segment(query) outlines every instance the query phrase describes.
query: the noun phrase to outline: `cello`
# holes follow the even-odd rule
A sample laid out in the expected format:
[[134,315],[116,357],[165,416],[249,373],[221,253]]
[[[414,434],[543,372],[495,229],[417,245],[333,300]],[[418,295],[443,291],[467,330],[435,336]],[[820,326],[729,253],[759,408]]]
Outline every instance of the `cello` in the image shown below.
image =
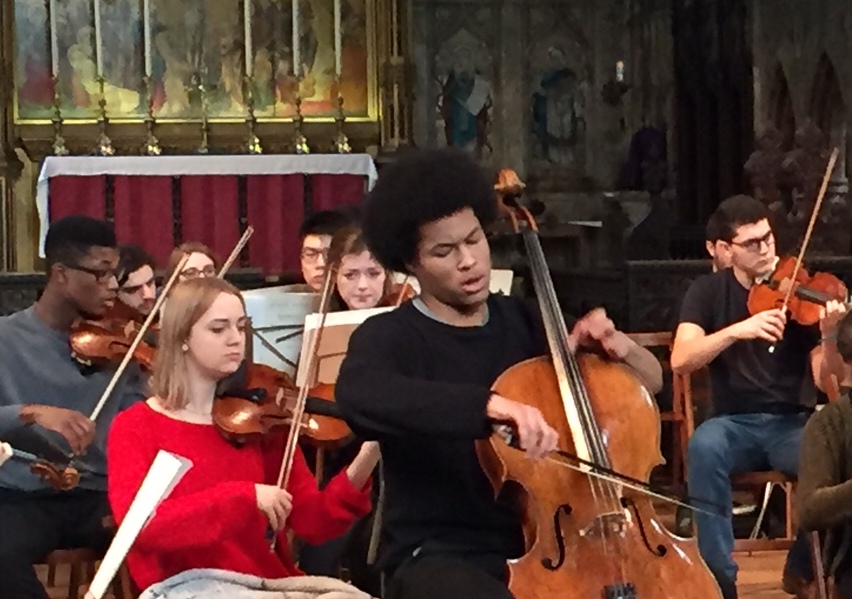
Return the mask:
[[[559,452],[536,462],[508,443],[499,426],[491,437],[475,442],[479,460],[496,493],[510,480],[524,488],[527,496],[520,506],[527,553],[508,563],[510,592],[518,599],[536,599],[541,597],[627,599],[709,599],[722,597],[719,586],[699,554],[696,541],[672,535],[657,518],[649,494],[636,485],[625,485],[616,477],[599,477],[600,472],[615,472],[621,477],[647,482],[652,468],[661,463],[659,411],[652,397],[629,367],[591,353],[576,353],[569,343],[569,332],[562,315],[532,214],[518,205],[515,193],[502,196],[501,207],[524,242],[551,355],[520,362],[502,373],[492,387],[496,393],[539,409],[550,425],[559,433]],[[568,464],[567,457],[581,465]]]

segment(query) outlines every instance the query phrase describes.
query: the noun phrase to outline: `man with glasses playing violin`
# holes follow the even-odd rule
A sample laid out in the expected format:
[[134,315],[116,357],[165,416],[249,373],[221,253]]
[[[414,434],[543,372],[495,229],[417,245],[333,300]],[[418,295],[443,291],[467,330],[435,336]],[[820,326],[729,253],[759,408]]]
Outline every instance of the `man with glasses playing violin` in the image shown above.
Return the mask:
[[[714,415],[695,429],[688,448],[688,483],[689,495],[727,508],[727,518],[698,512],[695,517],[700,553],[720,584],[726,599],[736,597],[737,566],[733,559],[734,540],[731,517],[732,495],[730,475],[739,472],[778,470],[795,477],[799,466],[799,448],[803,429],[815,404],[817,390],[830,370],[824,360],[824,347],[817,327],[807,327],[791,321],[780,308],[749,315],[748,305],[749,289],[775,269],[778,260],[768,211],[760,201],[740,194],[722,201],[713,217],[720,227],[719,248],[729,256],[732,266],[694,280],[684,299],[671,357],[672,370],[683,375],[709,366]],[[784,589],[791,593],[796,591],[796,581],[810,577],[810,558],[804,537],[800,535],[790,552],[784,574]]]
[[12,459],[0,469],[0,583],[3,599],[48,599],[31,565],[55,549],[85,547],[102,550],[110,541],[110,533],[103,525],[103,518],[109,513],[105,492],[104,444],[107,430],[117,411],[146,396],[138,370],[133,368],[123,375],[95,423],[88,418],[112,377],[113,371],[84,367],[71,356],[68,333],[81,317],[93,318],[105,312],[116,301],[118,252],[113,228],[108,223],[83,216],[71,216],[52,223],[45,242],[47,281],[43,294],[33,306],[0,319],[0,438],[19,448],[37,454],[75,454],[83,476],[78,487],[70,491],[58,491],[31,473],[27,464]]

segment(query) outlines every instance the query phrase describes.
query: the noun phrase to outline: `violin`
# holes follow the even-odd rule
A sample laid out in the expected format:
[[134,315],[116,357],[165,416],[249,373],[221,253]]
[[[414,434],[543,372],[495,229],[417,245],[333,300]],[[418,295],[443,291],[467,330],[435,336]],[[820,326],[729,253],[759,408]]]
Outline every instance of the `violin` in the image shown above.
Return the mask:
[[814,204],[808,225],[797,258],[780,259],[767,282],[753,285],[749,291],[748,308],[752,315],[770,309],[780,309],[789,313],[791,318],[802,325],[810,326],[818,323],[820,319],[820,306],[833,299],[847,301],[848,292],[846,286],[836,276],[826,273],[817,273],[811,276],[802,266],[804,256],[817,220],[819,210],[826,193],[831,174],[836,164],[839,154],[838,148],[834,148],[829,158],[819,191]]
[[[501,206],[525,244],[550,354],[513,365],[499,376],[492,388],[498,394],[537,408],[559,435],[559,452],[536,462],[508,443],[498,430],[489,438],[476,441],[476,450],[481,465],[496,493],[510,480],[524,488],[527,500],[518,502],[526,543],[526,554],[508,563],[510,593],[517,599],[557,596],[567,599],[606,597],[621,599],[676,597],[683,599],[722,599],[720,589],[701,557],[695,540],[675,537],[657,517],[649,493],[637,485],[623,485],[615,478],[598,478],[599,472],[613,472],[646,485],[652,469],[661,462],[659,411],[651,395],[627,366],[591,353],[575,353],[568,343],[569,332],[564,320],[532,213],[520,207],[512,196],[501,196]],[[570,455],[586,466],[572,468],[564,458]]]
[[786,296],[791,296],[786,305],[790,318],[802,325],[809,326],[817,324],[820,319],[820,309],[830,300],[848,301],[848,290],[844,283],[833,274],[822,272],[810,274],[802,267],[796,268],[796,259],[792,257],[780,259],[774,271],[764,280],[755,283],[748,292],[748,308],[751,315],[768,310],[783,308]]
[[0,444],[4,446],[3,452],[11,459],[29,463],[31,473],[45,481],[58,490],[67,491],[74,489],[79,483],[81,476],[79,470],[70,464],[59,464],[39,457],[31,453],[14,448],[7,444]]
[[[245,363],[235,376],[238,382],[229,384],[219,393],[213,407],[213,422],[221,434],[234,443],[241,445],[252,439],[275,433],[289,433],[294,419],[294,411],[299,389],[287,374],[265,364]],[[337,447],[349,441],[354,435],[342,419],[329,416],[304,413],[300,423],[300,431],[304,439],[313,445],[323,448]],[[310,399],[333,402],[334,385],[321,384],[312,388],[309,392]]]
[[[128,351],[146,319],[144,315],[116,299],[111,308],[97,319],[83,320],[76,324],[70,335],[70,343],[73,357],[83,364],[104,367],[119,364]],[[133,357],[148,371],[152,370],[158,333],[157,325],[151,325],[142,340],[134,350]]]
[[387,294],[382,299],[376,307],[396,307],[407,301],[412,299],[417,296],[417,293],[412,285],[406,282],[401,283],[394,283]]

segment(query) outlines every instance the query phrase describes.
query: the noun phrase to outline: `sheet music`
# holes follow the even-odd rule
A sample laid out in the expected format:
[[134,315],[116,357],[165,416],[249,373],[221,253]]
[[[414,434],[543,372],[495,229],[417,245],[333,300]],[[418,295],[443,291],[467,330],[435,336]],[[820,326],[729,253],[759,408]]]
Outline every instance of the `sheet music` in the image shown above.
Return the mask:
[[294,285],[250,290],[242,293],[256,338],[246,340],[252,344],[252,355],[255,362],[271,366],[292,376],[296,374],[299,353],[302,343],[302,332],[305,317],[319,308],[320,294],[306,290],[306,286],[298,286]]
[[[374,315],[395,309],[391,307],[390,307],[328,313],[326,317],[317,353],[318,359],[316,380],[309,383],[311,387],[319,383],[335,384],[340,366],[348,348],[349,339],[356,328],[368,318]],[[307,376],[306,367],[312,339],[316,334],[322,318],[322,314],[314,313],[308,315],[305,319],[305,326],[296,383],[300,387],[305,384]]]
[[[491,292],[504,295],[510,295],[514,274],[511,269],[492,269],[490,279],[490,283],[489,287]],[[405,281],[414,289],[416,293],[420,292],[419,284],[416,278],[412,276],[408,276],[402,273],[393,273],[392,276],[394,281],[398,283]]]
[[102,599],[121,565],[139,534],[154,513],[158,505],[169,495],[185,473],[192,467],[192,463],[185,458],[160,450],[154,460],[123,521],[117,531],[86,594],[84,599]]

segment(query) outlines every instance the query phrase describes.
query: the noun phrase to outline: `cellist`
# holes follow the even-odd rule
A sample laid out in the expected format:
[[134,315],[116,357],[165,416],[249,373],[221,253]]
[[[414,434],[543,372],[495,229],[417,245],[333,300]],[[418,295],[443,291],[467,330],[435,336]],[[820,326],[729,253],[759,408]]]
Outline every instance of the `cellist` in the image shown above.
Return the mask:
[[[520,518],[502,498],[496,498],[475,454],[474,441],[490,436],[492,420],[512,421],[518,430],[521,447],[533,458],[542,458],[557,447],[557,435],[538,410],[492,393],[491,386],[500,373],[520,361],[549,353],[538,311],[519,298],[489,293],[490,251],[484,228],[497,217],[494,190],[483,170],[468,154],[452,149],[412,151],[387,167],[367,199],[363,215],[364,232],[371,252],[388,270],[411,273],[420,283],[421,295],[392,311],[370,318],[354,331],[336,386],[336,400],[354,432],[381,444],[386,489],[383,537],[378,561],[388,580],[386,599],[448,598],[497,599],[512,597],[507,586],[507,560],[525,552]],[[616,329],[603,310],[597,309],[575,322],[570,343],[594,346],[634,368],[652,393],[662,386],[662,370],[655,357]]]
[[102,550],[109,542],[112,534],[101,525],[107,510],[104,449],[106,434],[116,413],[144,396],[144,383],[137,368],[123,375],[95,424],[88,416],[109,383],[114,371],[107,369],[93,371],[72,358],[68,337],[74,324],[83,317],[97,318],[116,302],[118,253],[114,229],[109,223],[84,216],[70,216],[51,223],[45,242],[47,281],[43,294],[33,306],[0,319],[0,407],[0,437],[29,452],[26,440],[34,429],[69,453],[73,452],[96,476],[86,477],[74,491],[57,492],[31,474],[26,463],[11,461],[0,469],[0,582],[4,599],[48,599],[31,565],[56,548],[74,546]]
[[[750,196],[738,195],[724,200],[716,210],[722,229],[721,248],[730,253],[732,267],[695,279],[684,298],[671,358],[674,372],[687,373],[709,366],[714,416],[701,424],[690,439],[688,454],[688,485],[690,495],[724,506],[732,506],[731,473],[773,469],[794,475],[798,472],[801,435],[815,402],[816,392],[831,371],[823,360],[836,355],[836,349],[820,338],[819,329],[787,321],[787,315],[779,308],[750,315],[747,305],[749,290],[756,280],[774,270],[776,261],[775,240],[766,206]],[[736,598],[737,566],[733,558],[734,540],[730,509],[726,518],[697,512],[695,517],[700,553],[717,579],[726,599]],[[791,549],[784,571],[784,588],[792,595],[812,575],[806,539],[801,534]],[[776,344],[776,351],[768,351],[771,343]]]

